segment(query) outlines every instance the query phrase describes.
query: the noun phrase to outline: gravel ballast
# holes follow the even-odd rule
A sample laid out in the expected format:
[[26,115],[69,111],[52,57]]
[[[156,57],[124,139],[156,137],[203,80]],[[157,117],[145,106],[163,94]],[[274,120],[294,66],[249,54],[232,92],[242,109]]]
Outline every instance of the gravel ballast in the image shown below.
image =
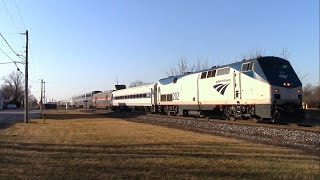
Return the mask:
[[125,119],[131,121],[148,123],[189,130],[199,132],[222,136],[235,138],[248,141],[279,146],[309,150],[316,153],[320,153],[320,131],[314,131],[300,130],[282,127],[274,127],[254,125],[231,123],[227,123],[219,121],[210,120],[210,121],[197,120],[193,118],[178,118],[170,116],[159,116],[145,115],[141,115],[134,118]]

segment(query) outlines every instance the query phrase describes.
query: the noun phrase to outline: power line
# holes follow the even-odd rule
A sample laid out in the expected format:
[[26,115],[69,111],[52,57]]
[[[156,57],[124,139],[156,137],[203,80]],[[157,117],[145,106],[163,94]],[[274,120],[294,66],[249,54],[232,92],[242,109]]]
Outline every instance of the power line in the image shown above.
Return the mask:
[[[13,52],[4,52],[7,53],[15,53]],[[19,52],[24,52],[22,51],[16,51]],[[0,52],[0,53],[4,53],[2,52]]]
[[0,35],[4,40],[9,47],[12,51],[12,52],[16,54],[16,57],[17,55],[20,59],[24,60],[26,59],[21,58],[19,54],[14,51],[13,49],[4,37],[0,32]]
[[0,48],[0,52],[1,51],[14,63],[17,68],[17,70],[21,72],[23,74],[19,68],[16,61],[14,60],[9,56]]
[[18,12],[19,16],[24,27],[26,30],[26,27],[23,20],[19,9],[17,5],[16,1],[14,1],[15,3],[16,8]]
[[[19,31],[18,27],[13,19],[7,6],[4,0],[2,0],[3,3],[9,16],[13,23],[17,31],[18,33]],[[23,43],[23,40],[21,36],[20,37]]]
[[3,3],[9,16],[11,19],[17,30],[19,32],[18,28],[12,17],[6,4],[4,0],[2,0]]
[[0,32],[0,33],[5,34],[23,34],[21,33],[10,33],[4,32]]
[[16,62],[1,62],[0,64],[11,64]]

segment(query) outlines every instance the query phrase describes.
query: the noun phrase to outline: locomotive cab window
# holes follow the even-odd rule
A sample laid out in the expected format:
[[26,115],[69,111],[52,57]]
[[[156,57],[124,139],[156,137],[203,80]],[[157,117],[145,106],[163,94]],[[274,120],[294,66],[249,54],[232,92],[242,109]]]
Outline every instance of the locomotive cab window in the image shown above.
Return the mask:
[[216,70],[211,70],[213,71],[208,71],[207,78],[214,77],[215,77]]
[[245,72],[246,71],[252,71],[253,67],[253,62],[249,62],[251,63],[246,63],[242,65],[242,67],[241,71]]
[[174,78],[173,83],[176,83],[177,82],[177,78]]
[[203,72],[201,75],[201,79],[205,79],[207,75],[207,72]]
[[207,75],[207,79],[208,78],[212,77],[212,71],[208,71]]

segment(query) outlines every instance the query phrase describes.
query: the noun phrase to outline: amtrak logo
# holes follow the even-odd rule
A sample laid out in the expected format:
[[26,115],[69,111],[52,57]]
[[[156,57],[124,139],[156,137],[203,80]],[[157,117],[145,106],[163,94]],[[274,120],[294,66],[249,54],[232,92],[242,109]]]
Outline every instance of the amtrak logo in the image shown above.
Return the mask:
[[226,89],[230,83],[226,84],[217,84],[212,87],[217,90],[221,95],[224,95]]

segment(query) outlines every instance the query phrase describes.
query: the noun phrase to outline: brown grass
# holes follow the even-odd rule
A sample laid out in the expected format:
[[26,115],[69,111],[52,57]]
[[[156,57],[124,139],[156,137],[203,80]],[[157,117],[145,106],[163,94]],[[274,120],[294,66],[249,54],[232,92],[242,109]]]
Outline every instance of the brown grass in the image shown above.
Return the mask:
[[46,124],[42,124],[42,120],[34,120],[28,124],[16,124],[6,129],[0,130],[0,173],[1,179],[14,179],[18,178],[29,179],[106,179],[112,178],[177,179],[195,179],[219,178],[237,179],[241,178],[250,179],[320,179],[320,157],[309,155],[303,151],[251,143],[237,140],[145,124],[129,122],[119,119],[105,118],[99,115],[68,111],[48,112]]

